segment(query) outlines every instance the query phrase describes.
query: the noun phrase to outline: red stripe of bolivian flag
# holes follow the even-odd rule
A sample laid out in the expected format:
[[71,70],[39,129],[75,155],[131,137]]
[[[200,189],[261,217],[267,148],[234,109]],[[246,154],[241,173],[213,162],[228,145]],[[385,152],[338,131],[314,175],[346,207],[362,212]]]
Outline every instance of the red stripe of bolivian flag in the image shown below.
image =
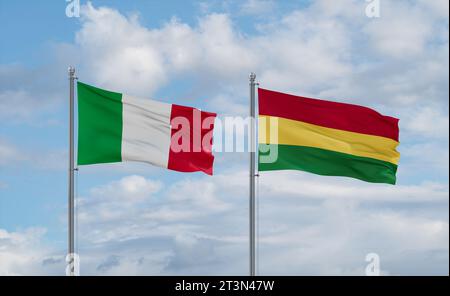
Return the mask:
[[[395,184],[397,167],[400,156],[396,149],[399,144],[399,136],[398,119],[389,116],[385,116],[369,108],[361,106],[289,95],[260,88],[258,92],[259,106],[259,171],[294,169],[322,175],[351,177],[370,182]],[[268,155],[276,151],[277,157],[269,161]]]

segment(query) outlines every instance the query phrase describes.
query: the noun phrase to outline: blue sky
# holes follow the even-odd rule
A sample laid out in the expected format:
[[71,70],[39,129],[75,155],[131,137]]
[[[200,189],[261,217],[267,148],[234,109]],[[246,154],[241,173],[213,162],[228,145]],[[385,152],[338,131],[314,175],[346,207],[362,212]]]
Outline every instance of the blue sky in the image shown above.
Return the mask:
[[[66,247],[67,147],[67,66],[74,65],[81,81],[120,92],[196,107],[224,115],[247,116],[248,72],[255,71],[262,87],[296,94],[365,105],[400,119],[401,158],[396,186],[369,184],[345,178],[321,177],[299,172],[275,172],[261,175],[259,192],[259,274],[364,275],[366,253],[379,253],[383,274],[448,274],[448,1],[381,1],[380,18],[368,18],[365,14],[367,2],[354,0],[331,1],[90,1],[82,1],[81,18],[67,18],[65,1],[0,1],[0,83],[0,274],[64,274],[64,255]],[[198,174],[182,174],[134,163],[81,167],[77,180],[78,215],[77,248],[81,255],[81,274],[220,274],[243,275],[247,273],[247,156],[243,153],[217,153],[213,178]]]

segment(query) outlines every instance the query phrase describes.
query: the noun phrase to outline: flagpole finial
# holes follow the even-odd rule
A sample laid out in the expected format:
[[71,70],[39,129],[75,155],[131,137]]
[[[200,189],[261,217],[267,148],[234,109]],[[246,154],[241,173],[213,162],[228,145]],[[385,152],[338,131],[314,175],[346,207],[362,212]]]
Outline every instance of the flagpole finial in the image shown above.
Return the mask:
[[256,74],[253,72],[252,71],[249,75],[249,79],[254,82],[256,78]]
[[69,66],[68,69],[69,76],[72,76],[70,77],[74,76],[75,72],[75,68],[71,66]]

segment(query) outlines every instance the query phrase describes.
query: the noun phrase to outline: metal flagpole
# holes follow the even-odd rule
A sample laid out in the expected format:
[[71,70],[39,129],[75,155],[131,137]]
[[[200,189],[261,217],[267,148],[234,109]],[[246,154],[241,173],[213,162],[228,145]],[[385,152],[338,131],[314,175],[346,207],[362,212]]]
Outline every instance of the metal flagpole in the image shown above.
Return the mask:
[[255,206],[256,205],[255,198],[255,188],[256,166],[255,151],[256,153],[255,133],[256,135],[255,128],[256,128],[255,123],[256,120],[255,115],[256,101],[255,96],[255,92],[256,82],[255,84],[256,74],[252,72],[249,76],[250,86],[250,115],[251,119],[250,126],[251,124],[250,141],[250,146],[249,144],[250,152],[250,179],[249,186],[250,190],[249,203],[249,222],[250,230],[249,228],[250,240],[250,276],[256,276],[256,234],[255,219],[256,215]]
[[74,260],[76,260],[74,256],[75,251],[74,234],[74,170],[75,172],[74,163],[74,82],[76,78],[75,75],[75,67],[69,67],[68,69],[70,89],[69,102],[69,177],[68,200],[68,254],[71,261],[67,263],[69,263],[69,269],[70,267],[69,275],[74,276],[75,274],[75,264]]

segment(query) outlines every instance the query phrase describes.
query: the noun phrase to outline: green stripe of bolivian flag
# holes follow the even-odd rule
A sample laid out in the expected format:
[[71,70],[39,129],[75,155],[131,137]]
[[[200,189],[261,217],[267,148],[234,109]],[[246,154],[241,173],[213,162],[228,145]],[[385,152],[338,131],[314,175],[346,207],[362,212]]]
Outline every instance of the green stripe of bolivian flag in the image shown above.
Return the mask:
[[275,145],[259,144],[260,148],[260,155],[259,159],[269,154],[277,150],[278,156],[275,162],[271,163],[267,163],[259,162],[259,171],[287,170],[300,170],[320,175],[329,176],[344,176],[358,179],[369,182],[395,184],[396,178],[397,165],[387,162],[365,157],[356,156],[349,154],[336,152],[313,147],[309,147],[289,145]]

